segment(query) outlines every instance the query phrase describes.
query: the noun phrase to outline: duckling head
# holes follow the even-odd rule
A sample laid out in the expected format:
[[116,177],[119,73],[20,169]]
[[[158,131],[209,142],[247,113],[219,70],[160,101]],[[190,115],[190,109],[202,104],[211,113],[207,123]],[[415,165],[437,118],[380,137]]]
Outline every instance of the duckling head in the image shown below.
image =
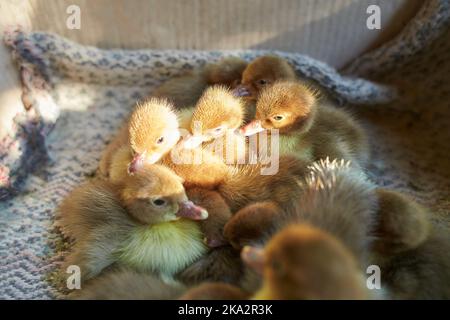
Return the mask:
[[121,197],[130,215],[139,222],[145,224],[156,224],[164,222],[173,221],[183,218],[194,220],[203,220],[208,217],[208,213],[204,208],[197,206],[191,201],[188,200],[183,185],[183,180],[171,170],[165,166],[153,164],[155,165],[146,165],[135,174],[126,176],[121,193]]
[[193,134],[184,138],[184,147],[189,148],[196,147],[203,142],[208,142],[223,136],[230,130],[234,130],[240,127],[243,121],[244,115],[243,105],[241,100],[233,95],[230,90],[223,86],[213,86],[206,89],[196,106],[191,119],[190,129]]
[[150,98],[149,100],[137,105],[130,118],[129,125],[129,140],[133,155],[133,158],[129,165],[128,169],[129,173],[133,173],[140,169],[143,164],[151,164],[155,163],[163,156],[171,150],[173,146],[177,143],[180,137],[177,116],[173,109],[173,106],[166,100],[158,98]]
[[344,246],[336,239],[323,231],[307,225],[293,225],[284,229],[272,238],[264,249],[249,247],[245,247],[241,254],[244,261],[263,276],[263,285],[260,291],[256,294],[255,298],[260,299],[361,299],[366,298],[365,282],[359,270],[356,260]]
[[291,133],[300,134],[308,131],[312,124],[316,113],[318,96],[315,91],[301,83],[290,81],[279,81],[264,89],[261,93],[257,101],[255,119],[241,129],[241,133],[247,136],[269,129],[278,129],[280,134],[287,134]]
[[234,95],[244,97],[250,100],[256,100],[263,89],[280,80],[296,80],[296,75],[295,71],[285,59],[275,56],[262,56],[251,62],[244,70],[242,76],[241,85],[234,90]]
[[207,65],[205,68],[205,72],[207,76],[207,81],[210,85],[219,84],[223,84],[230,88],[236,87],[239,83],[243,72],[247,66],[247,62],[239,57],[229,56],[216,63]]

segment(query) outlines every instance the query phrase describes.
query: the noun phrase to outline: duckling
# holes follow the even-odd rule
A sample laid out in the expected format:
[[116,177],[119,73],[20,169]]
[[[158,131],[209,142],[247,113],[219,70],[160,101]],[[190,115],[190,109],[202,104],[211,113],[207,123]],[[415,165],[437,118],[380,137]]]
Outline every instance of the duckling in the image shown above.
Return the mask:
[[80,290],[76,290],[67,296],[69,299],[84,300],[162,300],[175,299],[181,296],[186,289],[182,284],[174,282],[172,283],[166,283],[154,275],[147,273],[142,273],[127,269],[123,269],[109,271],[85,283]]
[[243,72],[248,64],[246,61],[238,57],[231,56],[223,58],[216,63],[207,64],[205,68],[205,74],[209,85],[215,85],[219,84],[224,85],[232,89],[240,83]]
[[300,195],[301,191],[299,181],[308,171],[307,167],[308,163],[291,156],[282,156],[276,161],[267,165],[262,163],[238,165],[233,166],[223,182],[218,186],[217,190],[228,204],[232,212],[236,212],[247,205],[256,202],[271,201],[284,210],[293,206]]
[[[126,139],[121,136],[116,136],[117,140],[122,140],[122,144],[116,143],[116,140],[112,143],[115,148],[113,153],[109,146],[102,160],[108,176],[116,183],[130,175],[136,173],[143,165],[157,162],[171,168],[175,173],[183,178],[185,186],[194,186],[212,188],[223,181],[224,177],[228,173],[228,168],[221,159],[215,156],[210,152],[200,148],[189,150],[177,145],[180,135],[177,116],[167,101],[151,98],[145,103],[137,107],[132,114],[127,124],[128,131],[121,130],[120,134],[125,132]],[[158,117],[162,122],[156,120],[157,124],[152,125]]]
[[226,283],[216,282],[207,282],[200,285],[189,290],[178,299],[181,300],[243,300],[249,298],[249,294],[243,291],[239,288],[235,286]]
[[240,250],[243,247],[247,245],[252,245],[260,243],[262,239],[268,238],[268,235],[272,234],[276,231],[275,229],[276,221],[283,218],[284,211],[273,201],[267,201],[263,202],[256,202],[244,207],[234,214],[232,218],[225,224],[223,234],[226,240],[235,248]]
[[[362,172],[352,167],[348,162],[325,159],[314,163],[308,169],[300,183],[299,199],[296,206],[290,208],[290,212],[271,201],[251,204],[235,213],[225,226],[224,231],[225,238],[237,248],[257,243],[266,236],[271,234],[279,228],[294,221],[302,221],[306,218],[326,229],[343,225],[348,226],[352,225],[334,219],[342,219],[347,220],[364,225],[368,235],[371,239],[371,251],[375,254],[386,259],[398,253],[416,248],[426,240],[430,233],[430,222],[427,210],[408,197],[395,191],[375,187]],[[329,186],[330,190],[326,192],[322,191],[322,186]],[[359,219],[350,218],[350,212],[355,216],[361,215]],[[345,241],[349,243],[355,242],[352,237]],[[314,197],[318,199],[313,206],[311,201]],[[303,217],[303,212],[315,212]],[[350,235],[354,232],[346,230],[345,234]],[[357,251],[365,251],[364,247]],[[326,211],[336,214],[326,214]],[[346,201],[337,201],[344,198]]]
[[224,160],[224,162],[229,164],[236,163],[239,159],[244,163],[246,155],[246,140],[244,136],[235,133],[235,130],[239,128],[243,123],[244,115],[244,107],[242,101],[233,95],[231,91],[224,86],[216,86],[218,85],[207,88],[193,109],[186,109],[182,116],[181,126],[189,131],[189,134],[180,142],[184,148],[195,148],[201,146]]
[[429,237],[417,247],[410,250],[400,252],[389,259],[377,260],[382,272],[382,285],[387,286],[391,294],[394,299],[417,299],[446,300],[450,299],[450,254],[450,236],[447,228],[437,225],[432,225]]
[[368,159],[368,142],[364,131],[350,115],[343,111],[319,102],[316,92],[299,82],[287,81],[279,81],[266,88],[260,93],[257,103],[255,120],[244,127],[241,131],[244,135],[251,135],[269,129],[277,129],[279,133],[279,154],[294,154],[298,157],[311,161],[327,158],[351,160],[354,165],[365,165]]
[[180,178],[167,168],[160,165],[144,165],[143,170],[129,176],[119,185],[106,180],[95,180],[87,183],[74,190],[63,202],[58,212],[59,219],[58,223],[64,234],[75,239],[72,253],[67,257],[65,265],[79,265],[82,271],[82,278],[86,280],[98,275],[104,269],[114,265],[127,266],[142,272],[154,272],[168,279],[204,255],[207,251],[199,225],[194,220],[205,220],[208,215],[207,211],[188,200]]
[[[216,186],[224,181],[230,170],[222,160],[221,158],[217,157],[208,151],[198,148],[190,150],[175,146],[167,155],[165,155],[158,163],[171,169],[184,180],[183,184],[187,188],[192,188],[197,187],[205,189],[214,189]],[[131,173],[129,169],[133,161],[132,151],[126,146],[118,149],[112,158],[110,166],[110,177],[111,181],[118,183],[127,177]],[[134,167],[136,171],[139,167]]]
[[214,64],[208,64],[201,70],[192,72],[169,80],[164,83],[154,91],[152,92],[152,96],[166,98],[170,100],[178,110],[195,105],[205,89],[209,86],[219,84],[224,85],[230,88],[234,88],[240,81],[242,73],[248,63],[237,57],[227,57]]
[[385,258],[407,251],[417,248],[429,238],[432,226],[429,219],[430,214],[426,209],[407,196],[395,191],[377,187],[376,192],[378,207],[378,216],[376,228],[374,232],[376,236],[373,249],[380,256]]
[[217,85],[207,88],[198,101],[192,109],[192,113],[182,117],[183,119],[181,127],[188,129],[193,134],[199,138],[200,142],[208,142],[224,135],[227,130],[234,130],[238,128],[242,125],[244,114],[243,106],[241,100],[233,95],[231,91],[224,86]]
[[[251,202],[260,199],[266,200],[275,198],[283,208],[288,207],[298,195],[298,182],[296,176],[300,176],[305,168],[303,164],[296,159],[287,157],[280,159],[280,173],[272,176],[268,176],[261,175],[261,166],[257,165],[253,166],[249,165],[239,166],[228,176],[223,185],[218,186],[217,191],[223,198],[228,205],[232,213]],[[203,281],[220,281],[238,285],[243,273],[243,268],[239,256],[238,245],[234,248],[227,246],[223,246],[216,248],[204,257],[184,270],[179,276],[180,281],[193,285]],[[217,212],[211,211],[209,216],[213,216]],[[221,222],[219,230],[223,230],[223,226]],[[205,205],[200,199],[199,204]]]
[[277,81],[283,80],[290,81],[295,81],[297,78],[295,71],[286,60],[276,56],[271,55],[267,55],[255,59],[247,65],[242,74],[241,84],[236,88],[234,92],[236,96],[244,97],[250,100],[256,101],[261,91],[268,86],[272,85]]
[[367,299],[371,296],[366,286],[366,282],[357,259],[352,254],[338,239],[320,229],[303,224],[289,226],[277,233],[263,249],[251,247],[245,247],[242,252],[243,260],[263,275],[263,284],[253,297],[253,299],[277,300],[298,299]]
[[209,190],[193,187],[195,188],[188,188],[186,192],[189,199],[206,210],[208,213],[208,219],[200,222],[202,231],[205,237],[204,242],[211,248],[219,247],[227,244],[227,242],[223,236],[223,230],[225,225],[232,216],[232,214],[229,207],[219,193],[213,190]]
[[[309,167],[310,171],[300,183],[301,187],[296,207],[286,209],[265,203],[252,204],[236,213],[225,226],[224,231],[225,238],[238,248],[248,245],[255,246],[263,245],[275,232],[293,224],[307,223],[336,237],[348,248],[363,270],[372,263],[378,265],[385,271],[389,267],[390,272],[395,273],[395,262],[401,261],[403,257],[411,257],[412,252],[421,252],[423,266],[434,261],[429,252],[439,251],[427,244],[431,235],[426,210],[407,197],[396,192],[379,188],[372,184],[362,172],[343,161],[331,161],[327,159],[315,163]],[[247,271],[243,281],[245,290],[252,291],[258,288],[259,279]],[[445,260],[436,264],[435,269],[443,268],[446,262]],[[404,261],[406,269],[413,267],[408,262]],[[439,247],[446,246],[440,242],[437,242]],[[409,270],[412,275],[417,271]],[[429,261],[424,260],[428,255]],[[400,272],[396,276],[400,277]]]
[[378,188],[376,192],[378,199],[378,221],[374,234],[375,239],[372,250],[372,262],[380,267],[383,277],[382,285],[388,288],[391,295],[394,299],[450,299],[450,287],[444,284],[450,283],[450,256],[446,253],[450,251],[450,237],[447,229],[430,221],[430,214],[427,209],[423,207],[407,196],[395,191]]
[[230,169],[228,167],[221,159],[210,152],[201,148],[189,149],[180,148],[176,147],[167,155],[161,159],[160,163],[170,168],[178,175],[184,179],[184,184],[186,188],[198,187],[205,189],[214,189],[224,181],[229,174]]
[[107,147],[104,152],[101,159],[99,168],[102,175],[108,177],[110,173],[110,169],[112,158],[117,150],[123,146],[128,146],[133,157],[128,166],[128,170],[131,174],[136,171],[145,163],[151,164],[155,163],[171,150],[178,141],[180,137],[179,127],[177,116],[173,109],[173,106],[167,100],[154,98],[150,98],[142,103],[138,103],[132,113],[128,121],[122,126],[117,135]]
[[[351,167],[349,163],[344,161],[330,161],[326,159],[314,163],[306,168],[302,177],[297,180],[297,197],[290,195],[291,203],[290,207],[272,200],[276,205],[264,203],[247,207],[235,214],[225,227],[226,235],[238,247],[248,244],[253,245],[264,242],[277,231],[291,224],[306,223],[329,233],[339,239],[364,266],[367,262],[368,253],[373,242],[372,235],[376,229],[377,213],[377,197],[375,193],[375,187],[360,170]],[[239,237],[244,234],[246,229],[251,231],[239,241]],[[262,234],[266,238],[259,238]],[[264,227],[259,229],[259,224]]]

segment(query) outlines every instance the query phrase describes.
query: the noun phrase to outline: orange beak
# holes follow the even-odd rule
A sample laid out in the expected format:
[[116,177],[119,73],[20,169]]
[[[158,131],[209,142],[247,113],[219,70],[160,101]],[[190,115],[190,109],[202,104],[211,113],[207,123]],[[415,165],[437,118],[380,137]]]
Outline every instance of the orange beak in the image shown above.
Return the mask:
[[245,136],[250,136],[263,131],[266,130],[262,127],[261,123],[262,122],[258,120],[254,120],[243,127],[239,130],[240,134],[244,135]]

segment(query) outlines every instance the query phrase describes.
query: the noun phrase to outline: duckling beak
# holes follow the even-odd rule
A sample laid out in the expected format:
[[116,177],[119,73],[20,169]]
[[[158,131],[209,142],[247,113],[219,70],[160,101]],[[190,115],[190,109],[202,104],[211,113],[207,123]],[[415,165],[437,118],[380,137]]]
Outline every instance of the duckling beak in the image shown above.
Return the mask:
[[232,94],[237,97],[247,97],[251,96],[251,93],[245,85],[238,85],[232,92]]
[[128,166],[128,172],[129,174],[133,174],[137,172],[145,163],[149,164],[153,164],[157,162],[161,157],[162,155],[159,153],[154,153],[149,156],[147,156],[145,152],[141,154],[136,154],[131,161]]
[[176,216],[185,218],[193,220],[204,220],[208,218],[208,214],[207,210],[201,207],[196,205],[191,201],[187,200],[188,201],[183,201],[179,203],[179,209],[177,213],[176,212]]
[[257,120],[254,120],[243,127],[239,130],[240,134],[244,135],[245,136],[250,136],[263,131],[265,130],[262,126],[261,121]]
[[196,148],[202,144],[204,142],[205,138],[201,135],[188,135],[182,139],[179,144],[180,144],[181,147],[185,149],[192,149]]
[[145,155],[143,154],[136,154],[131,161],[128,166],[128,174],[133,174],[137,172],[142,166],[144,162],[144,159]]
[[241,252],[241,257],[245,264],[246,264],[253,269],[259,274],[262,275],[263,273],[265,259],[264,250],[265,249],[248,246],[245,246]]

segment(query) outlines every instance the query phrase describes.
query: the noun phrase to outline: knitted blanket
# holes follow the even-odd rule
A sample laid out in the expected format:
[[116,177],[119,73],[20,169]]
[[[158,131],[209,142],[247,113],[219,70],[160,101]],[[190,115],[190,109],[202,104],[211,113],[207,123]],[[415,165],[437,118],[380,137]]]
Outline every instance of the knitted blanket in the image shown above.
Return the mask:
[[[55,210],[65,195],[96,170],[101,153],[137,100],[149,95],[153,88],[168,78],[226,56],[235,55],[249,60],[269,52],[261,51],[232,51],[222,52],[139,50],[103,50],[79,45],[49,33],[37,32],[26,33],[18,29],[11,29],[5,35],[5,43],[10,46],[21,76],[24,108],[14,119],[15,125],[10,133],[0,141],[0,299],[49,299],[57,296],[46,276],[61,263],[60,237],[52,227]],[[372,141],[372,160],[368,168],[371,178],[380,185],[405,192],[430,208],[437,220],[446,222],[450,208],[450,133],[448,127],[450,123],[450,92],[447,81],[450,70],[450,60],[445,58],[450,49],[448,1],[428,1],[417,17],[397,39],[383,47],[358,59],[345,70],[347,77],[323,63],[299,54],[272,52],[289,60],[300,75],[314,79],[331,92],[342,105],[351,105],[351,109],[367,128]],[[363,74],[366,79],[354,77]],[[366,80],[370,77],[377,82]]]

